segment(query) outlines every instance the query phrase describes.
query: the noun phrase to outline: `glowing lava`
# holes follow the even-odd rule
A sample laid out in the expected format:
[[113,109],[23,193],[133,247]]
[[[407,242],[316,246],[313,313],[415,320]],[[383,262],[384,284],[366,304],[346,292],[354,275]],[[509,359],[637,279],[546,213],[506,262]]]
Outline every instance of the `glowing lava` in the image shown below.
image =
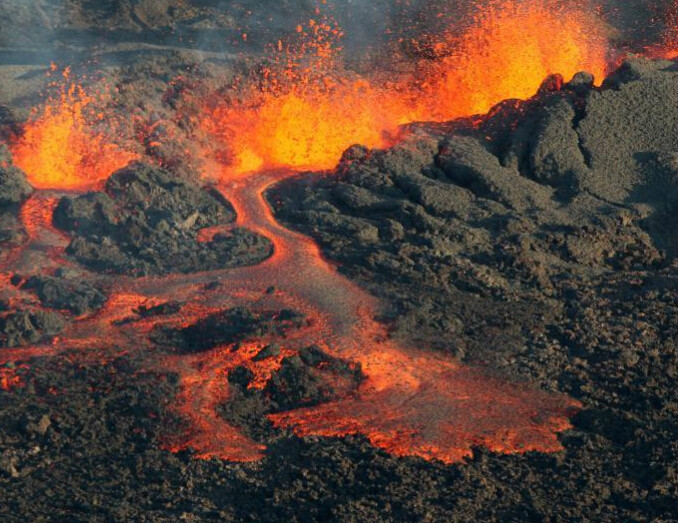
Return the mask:
[[64,71],[65,82],[59,95],[48,99],[41,111],[35,112],[26,124],[21,138],[10,147],[15,164],[26,173],[31,184],[37,188],[67,189],[93,185],[136,158],[135,154],[120,148],[112,142],[110,122],[94,109],[94,99],[86,94],[82,87],[70,81],[70,69]]
[[[374,148],[392,144],[400,124],[418,120],[442,120],[484,112],[503,99],[531,97],[548,74],[560,73],[567,77],[585,69],[602,78],[607,63],[604,30],[580,11],[531,2],[493,4],[479,13],[476,22],[464,34],[444,42],[450,51],[434,61],[422,61],[409,77],[388,82],[347,73],[338,62],[336,41],[342,34],[330,23],[312,22],[298,33],[312,42],[292,51],[282,43],[278,47],[285,63],[266,72],[265,81],[255,89],[252,81],[227,100],[206,106],[202,126],[218,143],[207,159],[222,164],[221,189],[237,211],[238,224],[270,238],[276,248],[272,257],[260,265],[199,274],[141,278],[115,277],[105,281],[113,293],[103,310],[94,317],[75,320],[48,350],[119,351],[119,346],[138,351],[151,369],[178,374],[180,389],[175,409],[189,424],[185,433],[170,435],[164,445],[173,450],[194,449],[197,456],[250,462],[261,457],[265,449],[219,415],[218,408],[230,398],[229,372],[242,364],[255,374],[254,386],[262,388],[284,357],[314,342],[332,355],[360,365],[365,377],[358,389],[327,403],[268,416],[275,426],[292,429],[301,436],[365,435],[374,445],[399,456],[413,455],[450,463],[464,459],[478,444],[498,452],[559,451],[558,433],[570,427],[569,417],[579,406],[575,400],[496,379],[433,352],[401,346],[389,340],[384,327],[374,322],[379,303],[323,259],[317,246],[308,238],[278,225],[262,195],[268,186],[293,174],[289,171],[265,172],[268,168],[325,169],[333,167],[345,149],[356,142]],[[35,187],[75,187],[101,180],[133,158],[98,131],[89,111],[92,100],[72,84],[30,121],[21,140],[12,147],[15,163],[26,171]],[[262,339],[240,346],[222,346],[197,354],[169,354],[150,343],[149,332],[161,323],[171,326],[185,325],[214,310],[253,303],[257,306],[294,308],[312,321],[296,338],[288,339],[280,358],[263,363],[252,361]],[[49,247],[65,248],[64,240],[49,232],[48,219],[36,210],[36,197],[26,205],[24,215],[31,237],[24,256],[11,258],[4,272],[26,270],[20,261],[31,260],[31,268],[51,267]],[[162,319],[141,319],[121,324],[139,305],[173,300],[184,304],[181,310]],[[5,350],[0,358],[15,358],[47,348]],[[218,227],[200,234],[200,241],[211,242]]]
[[[294,410],[270,416],[276,426],[290,428],[300,435],[340,436],[348,434],[364,434],[373,444],[396,455],[414,455],[451,463],[469,455],[474,446],[483,445],[498,452],[555,451],[561,448],[556,434],[570,426],[568,418],[579,405],[569,398],[494,379],[427,350],[402,347],[389,340],[383,326],[372,320],[378,309],[378,301],[343,276],[322,257],[315,242],[277,224],[263,195],[266,188],[292,173],[282,172],[256,174],[221,187],[237,211],[239,223],[273,239],[276,253],[261,265],[187,275],[139,278],[116,276],[103,280],[112,293],[103,310],[91,317],[77,318],[55,339],[46,345],[2,350],[0,364],[77,349],[77,362],[106,360],[131,350],[145,359],[144,369],[178,374],[180,390],[173,408],[185,421],[185,431],[166,435],[163,447],[173,450],[193,449],[197,457],[244,461],[260,460],[265,450],[261,443],[254,441],[219,415],[219,407],[232,396],[227,376],[235,367],[246,366],[254,375],[251,387],[262,389],[280,365],[281,359],[315,343],[332,355],[360,365],[365,378],[358,388],[336,396],[335,400],[311,408]],[[284,338],[282,351],[277,357],[260,361],[253,359],[263,345],[275,340],[258,339],[236,346],[221,346],[194,354],[173,353],[152,344],[148,334],[160,325],[180,327],[235,305],[276,310],[291,308],[308,318],[306,325]],[[13,256],[3,270],[8,274],[29,268],[42,272],[52,266],[56,255],[66,247],[62,237],[52,234],[45,220],[35,220],[30,240],[21,257]],[[141,305],[167,301],[184,303],[180,310],[162,317],[129,319]],[[4,373],[8,389],[16,383],[12,373]]]
[[531,97],[547,76],[558,73],[568,80],[581,71],[592,73],[599,82],[603,80],[608,64],[608,45],[603,24],[583,10],[567,8],[554,2],[532,1],[526,2],[504,1],[490,5],[479,12],[468,30],[458,38],[450,34],[444,45],[450,47],[450,54],[430,64],[423,64],[423,100],[419,100],[418,117],[421,121],[448,120],[459,117],[486,113],[499,102],[508,99],[525,99]]
[[202,128],[220,141],[221,153],[215,156],[225,167],[222,177],[274,168],[325,170],[334,167],[345,150],[356,142],[373,149],[392,145],[397,138],[399,125],[416,121],[444,121],[459,117],[484,113],[504,99],[532,97],[548,75],[558,73],[569,79],[577,72],[587,70],[601,80],[607,67],[607,42],[602,24],[583,11],[536,1],[521,3],[510,1],[483,7],[473,25],[462,35],[448,35],[437,45],[450,51],[435,61],[421,60],[412,74],[402,78],[385,78],[383,74],[367,78],[358,78],[344,69],[340,59],[340,31],[332,24],[311,21],[310,30],[299,27],[301,43],[295,46],[280,44],[273,55],[274,67],[267,70],[262,85],[237,85],[237,98],[219,101],[206,109]]

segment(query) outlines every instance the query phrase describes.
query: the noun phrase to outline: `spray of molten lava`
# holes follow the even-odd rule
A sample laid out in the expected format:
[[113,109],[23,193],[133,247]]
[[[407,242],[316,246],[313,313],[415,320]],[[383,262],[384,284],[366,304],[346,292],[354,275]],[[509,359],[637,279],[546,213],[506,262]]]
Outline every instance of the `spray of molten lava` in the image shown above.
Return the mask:
[[388,133],[396,133],[398,124],[406,122],[402,115],[409,109],[404,101],[395,97],[384,88],[379,88],[365,79],[346,73],[339,60],[341,31],[332,22],[311,20],[307,26],[298,26],[297,41],[290,43],[279,42],[273,53],[273,66],[265,70],[263,85],[247,86],[243,98],[215,106],[207,110],[208,118],[203,122],[205,130],[219,139],[228,149],[221,159],[228,167],[225,175],[253,172],[263,168],[326,169],[334,167],[344,151],[355,142],[373,148],[384,147],[393,141]]
[[420,61],[414,73],[404,79],[360,78],[344,69],[339,56],[341,32],[333,23],[311,21],[308,27],[298,27],[299,43],[293,45],[280,43],[273,54],[274,67],[267,69],[264,84],[239,86],[237,98],[206,109],[205,130],[218,138],[225,149],[218,159],[227,166],[222,178],[265,168],[328,169],[333,167],[347,148],[356,143],[375,148],[391,145],[397,138],[399,125],[416,121],[445,120],[487,112],[492,106],[507,98],[526,98],[532,96],[548,75],[559,73],[568,79],[583,69],[601,79],[606,69],[607,44],[602,26],[583,11],[554,6],[535,1],[517,4],[509,1],[483,8],[470,28],[462,36],[448,35],[435,47],[447,50],[440,59]]
[[603,25],[584,11],[555,5],[551,2],[526,2],[503,1],[496,5],[492,4],[478,13],[474,22],[460,38],[450,35],[440,46],[450,50],[442,59],[423,65],[423,98],[419,101],[418,116],[419,120],[447,120],[459,117],[485,113],[502,100],[511,99],[526,99],[534,94],[547,75],[559,74],[568,79],[580,71],[588,71],[601,81],[606,71],[608,46]]
[[70,79],[70,69],[63,72],[64,82],[59,95],[49,98],[41,110],[34,113],[26,125],[22,136],[11,148],[15,164],[27,173],[29,181],[35,188],[76,188],[91,185],[107,177],[116,170],[128,164],[136,155],[115,145],[110,136],[112,127],[102,114],[96,110],[93,98],[85,93],[84,89]]

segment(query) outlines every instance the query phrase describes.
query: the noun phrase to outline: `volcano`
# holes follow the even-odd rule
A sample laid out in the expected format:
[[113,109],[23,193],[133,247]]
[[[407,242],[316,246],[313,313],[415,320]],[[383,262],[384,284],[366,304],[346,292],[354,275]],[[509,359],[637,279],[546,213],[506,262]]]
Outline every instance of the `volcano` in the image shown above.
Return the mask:
[[675,521],[678,508],[678,348],[678,74],[675,6],[667,2],[595,5],[551,0],[399,3],[261,2],[30,2],[0,5],[0,141],[0,521],[213,521],[226,522]]

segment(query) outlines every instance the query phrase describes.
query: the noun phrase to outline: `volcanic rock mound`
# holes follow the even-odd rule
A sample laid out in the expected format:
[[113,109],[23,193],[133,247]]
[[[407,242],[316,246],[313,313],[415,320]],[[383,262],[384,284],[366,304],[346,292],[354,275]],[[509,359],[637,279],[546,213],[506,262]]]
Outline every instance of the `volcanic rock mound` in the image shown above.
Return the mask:
[[101,290],[89,282],[80,279],[60,276],[32,276],[21,285],[21,289],[34,292],[40,301],[43,307],[62,310],[67,310],[78,316],[89,314],[100,309],[105,305],[107,297]]
[[[228,379],[232,387],[230,399],[220,407],[220,413],[226,420],[241,428],[248,434],[258,439],[271,440],[271,428],[265,420],[266,415],[320,404],[355,392],[364,378],[359,365],[331,356],[315,345],[300,350],[297,354],[283,358],[280,365],[263,388],[252,387],[253,377],[252,372],[244,366],[237,367],[230,372]],[[281,349],[274,345],[268,345],[254,358],[260,361],[276,357]]]
[[0,347],[12,347],[25,346],[38,343],[44,341],[48,338],[57,334],[61,331],[65,324],[63,317],[55,313],[39,310],[24,310],[13,311],[0,315]]
[[30,195],[33,190],[22,171],[13,165],[11,155],[7,147],[0,144],[0,243],[18,244],[24,238],[23,227],[18,219],[20,204]]
[[[283,182],[268,195],[280,218],[317,238],[330,258],[341,261],[341,270],[384,299],[397,337],[420,345],[431,344],[452,352],[467,362],[485,364],[504,376],[528,378],[546,388],[563,391],[582,402],[585,408],[574,420],[574,430],[561,437],[566,450],[564,460],[549,465],[549,480],[568,484],[568,495],[545,489],[558,497],[558,507],[570,499],[592,520],[622,519],[653,521],[674,517],[678,489],[672,464],[678,457],[672,432],[676,431],[678,353],[675,349],[678,220],[678,68],[671,62],[634,61],[623,65],[599,90],[582,74],[561,90],[544,89],[533,101],[502,103],[478,126],[454,124],[454,131],[418,125],[409,141],[386,151],[349,150],[334,176]],[[463,473],[465,486],[475,474],[504,492],[510,469],[480,457]],[[513,520],[514,503],[493,498],[490,510],[454,509],[461,519]],[[540,505],[525,509],[519,519],[563,520],[561,510]],[[645,492],[632,507],[623,504],[625,485],[634,492]],[[607,492],[603,503],[590,492],[591,484]],[[530,491],[540,490],[538,475],[528,481]],[[451,494],[459,502],[465,495]]]
[[161,169],[143,164],[135,164],[112,175],[106,184],[106,192],[92,192],[75,198],[67,197],[61,200],[54,214],[54,223],[60,229],[73,233],[73,240],[66,250],[86,267],[98,271],[140,276],[152,274],[187,273],[213,270],[259,263],[270,255],[272,247],[270,241],[245,229],[235,227],[216,234],[208,241],[199,241],[198,234],[202,229],[232,223],[236,217],[230,205],[215,191],[197,187]]
[[158,327],[152,335],[152,340],[157,344],[178,349],[184,352],[199,352],[211,349],[217,346],[235,343],[267,336],[283,336],[288,330],[300,328],[304,322],[304,317],[297,312],[289,310],[254,312],[247,308],[238,307],[215,313],[199,320],[193,324],[179,329]]
[[638,61],[626,64],[598,90],[581,74],[560,92],[545,92],[527,103],[504,103],[478,128],[458,129],[454,135],[416,132],[407,142],[386,151],[349,150],[335,176],[281,185],[269,195],[280,217],[317,237],[330,256],[342,262],[343,269],[394,305],[391,311],[404,335],[429,339],[435,330],[437,339],[455,340],[446,347],[474,361],[506,361],[522,351],[531,332],[539,331],[562,313],[562,302],[567,286],[601,277],[613,270],[654,270],[668,263],[677,253],[678,226],[675,220],[678,193],[678,174],[675,151],[678,140],[678,73],[674,63]]

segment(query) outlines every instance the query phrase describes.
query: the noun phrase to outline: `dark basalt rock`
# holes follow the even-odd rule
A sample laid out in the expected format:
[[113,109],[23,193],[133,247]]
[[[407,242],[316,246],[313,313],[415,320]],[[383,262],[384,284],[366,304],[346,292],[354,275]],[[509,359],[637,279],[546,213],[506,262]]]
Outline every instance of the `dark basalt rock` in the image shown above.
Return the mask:
[[[478,128],[458,126],[453,133],[441,127],[416,126],[408,142],[390,149],[347,155],[333,176],[283,182],[268,195],[279,218],[319,240],[327,256],[341,263],[341,270],[382,299],[395,336],[411,346],[433,346],[453,353],[468,363],[480,363],[511,379],[527,378],[544,388],[566,392],[586,406],[574,419],[575,430],[562,435],[565,453],[540,466],[529,459],[519,465],[521,477],[560,476],[569,488],[580,492],[576,519],[650,521],[674,518],[678,499],[678,482],[672,464],[678,457],[672,430],[676,430],[678,354],[675,349],[678,236],[678,69],[675,63],[640,60],[626,64],[597,90],[582,75],[559,91],[541,93],[531,101],[498,106]],[[561,511],[569,497],[548,480],[540,486],[530,481],[528,498],[514,468],[479,451],[473,461],[464,465],[452,489],[467,488],[471,477],[495,483],[503,494],[491,496],[489,513],[479,508],[453,509],[459,520],[522,521],[566,521]],[[624,490],[619,475],[629,482],[627,493],[635,499],[632,508],[614,494]],[[548,492],[549,503],[534,503],[535,491]],[[596,499],[592,492],[604,492],[604,500]],[[456,520],[442,515],[432,521]]]
[[229,203],[215,191],[198,187],[161,169],[143,164],[135,164],[112,175],[106,185],[106,193],[91,193],[75,198],[65,198],[60,201],[54,215],[54,224],[61,229],[73,233],[73,239],[67,251],[82,264],[96,271],[135,275],[182,273],[196,272],[255,264],[267,258],[273,250],[270,241],[245,229],[234,228],[227,232],[216,234],[210,242],[198,242],[197,235],[201,229],[233,222],[236,217]]
[[18,219],[18,215],[21,203],[32,193],[33,189],[28,182],[24,173],[13,164],[10,152],[5,145],[0,144],[0,243],[19,244],[25,237],[23,226]]
[[[314,350],[287,357],[264,391],[250,389],[253,371],[241,366],[229,375],[230,396],[220,413],[268,448],[261,462],[232,464],[162,450],[159,442],[180,423],[170,414],[181,386],[175,376],[143,372],[149,361],[141,357],[74,359],[73,352],[0,368],[1,378],[15,372],[25,384],[0,394],[0,520],[16,523],[27,521],[173,521],[390,523],[411,522],[674,522],[678,503],[678,416],[678,302],[676,149],[674,132],[676,64],[656,62],[629,66],[599,90],[583,75],[560,91],[545,90],[530,102],[502,104],[476,129],[462,123],[412,126],[419,137],[382,153],[353,147],[334,176],[286,182],[274,190],[277,215],[320,240],[326,256],[341,262],[341,270],[380,297],[393,336],[410,346],[445,350],[509,379],[524,379],[579,399],[584,407],[560,438],[565,450],[552,454],[503,455],[478,448],[464,463],[450,465],[388,454],[361,437],[298,438],[270,427],[265,414],[352,393],[360,385],[356,368]],[[93,245],[98,235],[109,236],[115,247],[119,204],[108,192],[112,207],[105,200],[80,203],[100,210],[75,213]],[[258,330],[239,312],[244,328],[205,326],[217,335],[203,345],[279,330]],[[280,356],[273,346],[257,354],[257,364]],[[183,333],[175,330],[166,340],[182,343]],[[178,313],[174,305],[158,312]]]
[[22,310],[9,312],[0,316],[0,347],[16,347],[34,344],[44,341],[50,337],[56,335],[61,331],[65,324],[64,318],[60,315],[56,313],[39,310]]
[[24,173],[20,169],[13,165],[11,155],[5,145],[0,144],[0,208],[17,206],[23,202],[34,190],[28,182]]
[[312,346],[301,351],[298,356],[292,356],[284,358],[280,368],[272,377],[263,391],[272,403],[272,411],[281,411],[319,404],[355,390],[362,380],[362,374],[359,366],[329,355],[317,347]]
[[78,316],[91,313],[102,308],[107,301],[107,297],[101,290],[90,283],[79,279],[69,279],[61,277],[41,276],[32,276],[21,285],[21,289],[31,291],[35,293],[43,306],[54,309],[67,310]]
[[[283,358],[279,369],[274,372],[264,389],[248,388],[254,376],[251,370],[243,366],[237,367],[230,372],[228,378],[231,389],[228,402],[220,406],[220,415],[256,439],[269,439],[272,429],[265,416],[269,414],[299,408],[308,407],[343,397],[356,391],[364,378],[359,365],[330,355],[317,346],[311,346],[301,350],[295,355]],[[276,355],[277,350],[266,347],[253,361],[261,361]]]
[[304,316],[294,311],[289,310],[256,312],[246,308],[238,307],[215,313],[199,320],[195,323],[186,327],[179,329],[160,327],[155,329],[151,336],[153,342],[159,345],[171,347],[184,352],[199,352],[211,349],[219,345],[230,344],[268,336],[283,337],[288,331],[302,327],[305,322]]

